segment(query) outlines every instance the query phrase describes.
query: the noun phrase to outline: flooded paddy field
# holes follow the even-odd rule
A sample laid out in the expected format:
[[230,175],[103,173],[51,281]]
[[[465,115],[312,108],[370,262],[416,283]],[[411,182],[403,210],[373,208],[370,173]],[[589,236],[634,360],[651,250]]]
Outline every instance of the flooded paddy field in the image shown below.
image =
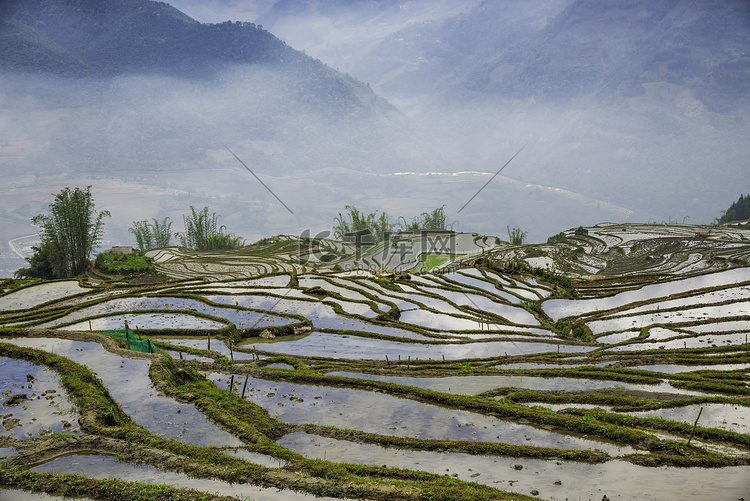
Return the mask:
[[318,497],[304,492],[286,491],[249,485],[239,485],[212,479],[203,479],[193,478],[188,475],[161,470],[152,466],[135,464],[118,461],[115,457],[98,455],[71,455],[52,460],[42,465],[31,468],[31,472],[45,472],[63,474],[76,474],[99,479],[115,479],[145,483],[170,485],[182,489],[191,489],[202,492],[225,496],[230,496],[240,499],[251,499],[261,501],[275,501],[281,499],[292,501],[316,499],[326,501],[332,501],[336,498],[324,497]]
[[81,432],[78,428],[78,414],[60,382],[60,375],[46,367],[10,358],[0,357],[0,421],[2,425],[1,435],[19,439],[47,435],[58,432]]
[[[209,264],[184,250],[158,250],[157,263],[188,281],[136,286],[89,286],[73,280],[6,288],[0,300],[0,499],[50,499],[75,485],[75,494],[93,499],[111,499],[124,489],[169,493],[176,499],[430,499],[657,500],[750,499],[750,311],[750,272],[748,268],[718,269],[694,257],[689,266],[704,272],[641,277],[629,273],[599,278],[554,275],[548,270],[509,271],[502,266],[468,267],[443,274],[405,275],[312,272],[279,256],[253,259],[244,269],[241,257],[211,257]],[[632,258],[656,233],[603,225],[579,240],[588,253],[625,247]],[[123,330],[126,320],[137,336],[150,338],[157,353],[134,352],[103,331]],[[483,247],[465,238],[465,259],[493,258],[511,250],[499,244]]]
[[369,444],[361,444],[301,433],[286,435],[279,443],[308,457],[327,458],[328,460],[415,469],[487,485],[522,494],[537,491],[540,498],[553,501],[576,500],[600,500],[604,495],[609,498],[636,501],[646,499],[659,500],[682,499],[739,499],[747,493],[744,476],[750,474],[749,466],[724,468],[720,477],[709,469],[700,470],[670,467],[647,468],[620,461],[613,461],[602,464],[587,464],[578,462],[516,458],[407,450],[400,450]]

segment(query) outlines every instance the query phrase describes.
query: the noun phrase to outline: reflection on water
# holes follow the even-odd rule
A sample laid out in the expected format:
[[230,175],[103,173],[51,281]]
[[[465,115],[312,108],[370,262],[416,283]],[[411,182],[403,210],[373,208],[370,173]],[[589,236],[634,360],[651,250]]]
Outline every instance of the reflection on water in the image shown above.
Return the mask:
[[[371,433],[428,439],[436,439],[503,442],[525,445],[572,449],[599,449],[614,455],[628,454],[635,451],[629,446],[620,446],[547,431],[535,427],[467,411],[451,409],[375,392],[351,389],[268,381],[250,377],[245,398],[269,410],[270,414],[287,423],[296,424],[308,423],[359,430]],[[225,388],[227,375],[211,374],[208,378],[214,381],[221,379],[220,386]]]
[[529,495],[533,489],[539,491],[538,497],[549,501],[580,500],[600,501],[605,495],[611,500],[671,500],[678,501],[723,500],[734,501],[747,496],[750,489],[750,466],[743,466],[715,469],[664,467],[641,467],[621,461],[612,461],[602,464],[589,464],[566,461],[529,459],[406,450],[367,444],[359,444],[301,433],[284,436],[278,443],[310,458],[324,458],[331,461],[406,468],[454,476],[462,480],[481,483],[504,490]]
[[135,422],[152,432],[168,438],[173,438],[193,445],[214,446],[239,446],[243,443],[232,435],[218,428],[191,404],[182,404],[171,398],[159,394],[152,385],[148,373],[149,361],[122,357],[109,353],[98,343],[49,338],[7,338],[2,340],[20,346],[45,350],[63,356],[86,366],[101,379],[111,395]]
[[[59,375],[46,367],[15,359],[0,357],[0,431],[0,435],[20,439],[42,436],[55,432],[78,432],[78,413],[61,384]],[[13,399],[20,399],[13,403]]]
[[592,380],[580,378],[550,377],[546,378],[533,376],[511,375],[420,377],[393,376],[340,372],[332,372],[328,374],[391,382],[404,385],[413,386],[444,392],[458,394],[475,395],[493,389],[503,387],[513,387],[536,390],[557,390],[580,391],[615,387],[628,390],[667,392],[689,395],[706,395],[700,392],[682,391],[666,383],[653,385],[637,384],[603,380]]
[[351,359],[375,359],[384,360],[386,355],[392,360],[400,359],[440,360],[442,356],[447,360],[455,360],[467,358],[486,358],[536,353],[555,352],[559,351],[563,353],[592,351],[595,347],[591,346],[508,341],[476,342],[461,344],[413,344],[350,336],[344,339],[339,335],[317,332],[312,332],[309,336],[297,341],[287,342],[282,340],[264,348],[280,354]]
[[274,488],[266,488],[245,484],[232,484],[218,480],[193,478],[181,473],[176,473],[162,470],[146,465],[138,465],[117,461],[114,457],[97,455],[75,455],[62,457],[31,469],[34,472],[69,473],[83,475],[92,478],[102,479],[106,478],[155,484],[164,484],[179,488],[194,489],[205,492],[228,496],[234,496],[244,499],[248,498],[258,501],[272,501],[285,500],[294,501],[304,499],[308,500],[313,499],[333,500],[335,498],[318,498],[310,494],[300,493],[292,491],[280,491]]

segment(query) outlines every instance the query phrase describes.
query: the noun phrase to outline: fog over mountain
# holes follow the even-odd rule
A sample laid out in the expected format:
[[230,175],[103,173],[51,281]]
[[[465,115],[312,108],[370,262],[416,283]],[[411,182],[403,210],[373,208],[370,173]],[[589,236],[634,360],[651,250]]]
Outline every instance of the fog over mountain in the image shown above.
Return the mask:
[[[750,185],[747,163],[750,151],[750,14],[744,2],[632,1],[627,2],[557,1],[307,1],[171,0],[170,5],[144,0],[61,0],[45,2],[14,0],[0,5],[0,241],[0,276],[24,264],[19,254],[33,241],[30,217],[44,211],[60,187],[91,185],[97,207],[113,213],[107,225],[106,243],[133,244],[128,228],[134,220],[170,216],[177,231],[190,205],[211,207],[230,231],[251,240],[276,234],[327,230],[345,204],[410,217],[443,205],[458,230],[505,236],[506,226],[523,228],[535,242],[569,227],[607,221],[675,220],[706,224]],[[226,149],[237,154],[292,211],[287,211]],[[458,212],[521,146],[524,151],[469,204]]]
[[745,2],[640,1],[628,2],[563,1],[379,2],[349,1],[331,8],[329,2],[281,0],[259,19],[272,33],[339,69],[371,83],[374,89],[457,150],[463,162],[490,171],[508,158],[517,145],[527,144],[523,158],[506,175],[529,182],[558,186],[628,207],[649,218],[690,217],[695,221],[709,222],[717,210],[717,200],[731,196],[734,181],[748,186],[748,97],[750,93],[750,5]]

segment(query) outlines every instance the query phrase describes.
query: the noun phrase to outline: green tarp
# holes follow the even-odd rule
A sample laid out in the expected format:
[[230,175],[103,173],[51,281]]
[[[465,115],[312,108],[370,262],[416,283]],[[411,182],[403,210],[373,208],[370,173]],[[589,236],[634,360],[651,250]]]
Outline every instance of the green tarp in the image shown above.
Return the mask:
[[132,330],[128,329],[120,329],[118,330],[113,330],[100,333],[115,338],[128,349],[139,352],[150,353],[156,353],[156,346],[148,339],[139,340]]

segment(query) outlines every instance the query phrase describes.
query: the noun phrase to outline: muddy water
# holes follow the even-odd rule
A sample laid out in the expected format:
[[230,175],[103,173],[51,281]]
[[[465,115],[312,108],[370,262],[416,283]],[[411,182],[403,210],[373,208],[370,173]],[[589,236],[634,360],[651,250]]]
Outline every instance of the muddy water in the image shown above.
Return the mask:
[[621,332],[603,336],[597,337],[596,340],[597,342],[605,344],[613,344],[636,338],[638,337],[639,333],[638,331],[629,331],[625,332]]
[[0,458],[7,457],[17,453],[18,452],[22,451],[24,449],[18,449],[11,447],[0,447]]
[[642,350],[665,349],[704,348],[712,346],[737,345],[744,344],[746,333],[736,333],[734,334],[704,335],[696,337],[689,337],[665,341],[644,342],[618,346],[607,348],[607,352],[618,351],[637,351]]
[[200,491],[258,501],[269,501],[311,499],[331,500],[335,498],[317,498],[310,494],[301,493],[271,488],[265,488],[244,484],[232,484],[219,480],[192,478],[184,474],[160,470],[150,466],[119,462],[114,457],[97,455],[75,455],[62,457],[31,469],[34,472],[69,473],[100,479],[106,478],[155,484],[164,484],[179,488],[195,489]]
[[[151,337],[152,340],[164,342],[177,346],[181,346],[205,350],[209,350],[209,340],[208,336],[203,336],[199,337]],[[210,350],[218,352],[223,356],[230,357],[230,350],[224,341],[212,337],[210,340]],[[183,358],[188,359],[196,358],[205,361],[214,361],[205,357],[198,357],[188,354],[183,354]],[[236,359],[251,358],[250,354],[236,352]],[[174,359],[179,359],[179,354],[175,352],[169,352]]]
[[[473,292],[458,292],[425,287],[425,290],[442,296],[458,305],[469,306],[504,316],[504,312],[510,307],[505,303],[494,301],[489,297]],[[504,291],[496,290],[491,293],[499,298],[505,299],[511,303],[517,304],[520,303],[520,299]]]
[[36,285],[15,291],[0,298],[0,311],[11,311],[27,309],[51,301],[63,298],[67,296],[77,294],[92,290],[81,287],[77,281],[64,281],[62,282],[53,282]]
[[548,364],[542,363],[533,363],[529,362],[519,363],[512,363],[499,365],[492,367],[498,369],[506,369],[510,370],[519,369],[561,369],[578,367],[583,366],[587,366],[604,367],[612,364],[615,362],[602,362],[593,364],[582,361],[579,363],[568,364],[562,363],[557,364],[549,363]]
[[[462,273],[450,273],[445,275],[446,278],[461,283],[462,285],[473,286],[494,294],[498,294],[498,289],[492,284],[480,279],[467,276]],[[525,299],[534,300],[540,299],[549,295],[546,290],[533,290],[530,288],[526,288],[525,284],[519,283],[520,287],[507,285],[503,285],[503,290]]]
[[661,324],[668,325],[674,323],[697,322],[710,322],[713,318],[746,316],[750,314],[750,302],[744,301],[725,305],[713,306],[700,306],[695,308],[676,311],[633,314],[626,312],[626,316],[615,318],[606,318],[602,320],[592,321],[587,324],[595,335],[605,332],[617,331],[634,327],[639,327],[655,324]]
[[259,296],[243,296],[239,297],[223,296],[211,296],[212,300],[218,303],[234,304],[236,300],[241,306],[299,314],[304,316],[310,320],[315,328],[337,329],[369,332],[410,339],[430,339],[427,337],[408,330],[373,324],[357,319],[345,317],[337,314],[330,305],[314,302],[289,299],[268,298]]
[[291,370],[295,368],[291,365],[284,363],[273,363],[265,366],[267,368],[289,369]]
[[151,329],[180,329],[203,330],[217,330],[225,328],[226,324],[187,314],[177,314],[162,313],[158,314],[130,314],[99,318],[81,322],[60,328],[60,330],[83,331],[101,331],[123,329],[125,321],[134,329],[140,326]]
[[[476,320],[473,325],[464,323],[466,321],[452,315],[459,315],[477,317],[473,314],[459,310],[448,303],[424,296],[415,295],[408,296],[408,300],[393,300],[402,311],[401,321],[432,328],[456,330],[476,328]],[[539,322],[535,317],[523,308],[493,302],[482,296],[471,296],[467,294],[456,303],[493,313],[514,324],[539,326]],[[436,315],[438,320],[448,324],[444,326],[434,325],[435,321],[427,317],[428,320],[410,319],[405,316],[415,312],[427,314],[432,312],[421,309],[412,301],[419,302],[441,313]],[[480,297],[493,305],[478,306],[484,303]],[[454,326],[460,320],[464,322]],[[423,323],[430,320],[430,323]]]
[[654,301],[659,298],[675,294],[708,287],[719,286],[748,281],[748,270],[740,268],[717,273],[698,276],[666,283],[649,285],[637,290],[622,292],[612,297],[592,299],[554,299],[545,301],[542,306],[545,312],[555,321],[560,318],[623,306],[632,302],[648,300]]
[[414,386],[444,392],[456,394],[475,395],[495,388],[506,387],[513,387],[537,390],[556,390],[579,391],[608,388],[621,388],[629,390],[648,391],[656,391],[695,395],[706,395],[698,392],[681,391],[666,383],[654,385],[633,384],[614,381],[556,377],[547,378],[515,375],[488,376],[413,377],[380,375],[340,372],[332,372],[328,375],[335,375],[391,382],[403,385]]
[[433,312],[428,310],[418,309],[412,304],[411,308],[406,311],[402,309],[400,316],[400,321],[414,325],[430,329],[443,330],[478,330],[482,327],[476,319],[459,318],[451,315]]
[[592,404],[570,403],[556,404],[544,402],[526,402],[522,404],[531,407],[543,407],[552,410],[556,412],[560,410],[568,408],[591,409],[600,409],[608,411],[611,411],[612,406]]
[[673,364],[663,364],[661,365],[649,365],[635,366],[630,368],[660,372],[662,372],[671,374],[704,370],[729,371],[742,370],[746,371],[750,370],[750,364],[723,364],[711,365],[689,366]]
[[[0,357],[0,435],[20,439],[42,436],[54,432],[78,432],[78,413],[60,383],[60,378],[57,373],[45,367],[10,358]],[[11,397],[24,395],[28,397],[14,404],[8,401]]]
[[181,352],[169,350],[165,350],[166,353],[170,355],[173,359],[177,360],[181,359],[188,360],[195,360],[200,362],[204,362],[213,363],[214,359],[206,357],[202,357],[197,355],[193,355],[188,353]]
[[[42,493],[35,493],[14,489],[8,489],[0,487],[0,501],[68,501],[72,498],[68,497],[55,496]],[[76,501],[94,501],[89,498],[78,498],[77,496]]]
[[300,290],[286,287],[272,288],[256,288],[236,287],[228,283],[221,283],[206,284],[188,289],[181,290],[187,292],[204,292],[209,292],[213,294],[231,295],[256,294],[273,295],[282,297],[299,298],[310,298],[310,296],[305,294]]
[[744,331],[746,336],[745,344],[747,344],[747,337],[750,337],[750,321],[744,320],[739,320],[737,321],[713,322],[692,326],[686,327],[686,330],[697,333],[709,332],[710,333],[718,333],[736,331]]
[[242,441],[212,424],[192,405],[182,404],[171,398],[158,394],[152,385],[148,374],[149,360],[124,358],[107,352],[99,343],[47,338],[15,338],[1,340],[17,345],[49,351],[85,365],[101,379],[111,395],[135,422],[154,433],[194,445],[209,446],[242,446]]
[[[270,414],[287,423],[296,424],[310,423],[345,428],[386,435],[434,439],[504,442],[517,444],[572,449],[601,449],[613,455],[627,454],[635,451],[631,447],[622,446],[555,433],[481,414],[447,408],[369,391],[267,381],[250,377],[246,398],[268,410]],[[226,387],[226,375],[212,374],[208,378],[215,381],[221,378],[220,387]]]
[[81,320],[91,316],[124,311],[131,312],[141,310],[193,310],[220,318],[224,318],[233,323],[239,328],[246,328],[259,326],[282,325],[294,322],[296,320],[274,315],[270,313],[261,313],[244,310],[240,310],[230,307],[220,307],[209,305],[201,301],[193,299],[170,297],[136,297],[134,298],[117,298],[72,312],[61,318],[48,322],[39,325],[39,328],[53,328],[58,325]]
[[232,449],[224,451],[224,454],[244,460],[252,463],[271,468],[276,468],[285,466],[287,461],[278,459],[271,456],[249,451],[245,449],[237,448],[239,449]]
[[319,287],[325,290],[337,293],[346,298],[360,300],[368,300],[368,298],[362,294],[348,288],[337,285],[320,278],[312,278],[307,276],[297,278],[300,287],[304,288]]
[[[718,428],[744,434],[750,434],[750,407],[738,406],[729,404],[707,403],[708,404],[692,405],[676,408],[660,409],[649,411],[631,412],[627,414],[644,417],[660,417],[668,420],[684,422],[692,425],[700,413],[698,425],[703,427]],[[703,411],[699,412],[702,406]]]
[[731,467],[718,469],[681,468],[673,467],[646,468],[619,461],[593,465],[566,461],[542,460],[404,450],[365,444],[358,444],[301,433],[284,436],[278,443],[310,458],[323,458],[332,461],[407,468],[454,476],[462,480],[481,483],[503,490],[530,495],[532,490],[540,491],[536,496],[549,501],[578,500],[599,501],[606,495],[610,500],[708,501],[735,501],[743,497],[747,499],[750,492],[750,466]]
[[542,343],[506,341],[488,342],[484,341],[464,344],[412,344],[374,339],[351,337],[344,339],[338,335],[313,331],[309,336],[293,341],[281,341],[265,345],[263,349],[281,354],[304,356],[312,356],[358,360],[365,359],[375,359],[384,360],[386,355],[393,361],[399,356],[403,359],[439,360],[444,356],[446,360],[455,360],[469,358],[484,358],[508,355],[509,356],[534,353],[555,352],[559,351],[564,353],[589,351],[595,348],[588,346]]
[[[223,295],[215,296],[209,295],[205,298],[220,304],[237,305],[270,311],[277,311],[307,315],[306,311],[315,312],[313,311],[331,307],[317,302],[305,301],[296,300],[294,296],[281,298],[270,296],[260,296],[256,295],[244,296],[233,296]],[[379,313],[374,311],[369,304],[325,297],[325,301],[339,304],[346,313],[364,316],[368,318],[374,318]],[[310,295],[302,295],[301,299],[311,299]],[[388,311],[390,307],[383,306],[383,311]]]
[[[662,301],[658,303],[659,308],[664,309],[668,308],[683,307],[694,305],[699,307],[714,302],[719,302],[737,300],[745,300],[750,299],[750,286],[739,286],[691,296],[684,298]],[[634,313],[649,311],[654,309],[656,305],[646,305],[630,309],[629,312]]]

